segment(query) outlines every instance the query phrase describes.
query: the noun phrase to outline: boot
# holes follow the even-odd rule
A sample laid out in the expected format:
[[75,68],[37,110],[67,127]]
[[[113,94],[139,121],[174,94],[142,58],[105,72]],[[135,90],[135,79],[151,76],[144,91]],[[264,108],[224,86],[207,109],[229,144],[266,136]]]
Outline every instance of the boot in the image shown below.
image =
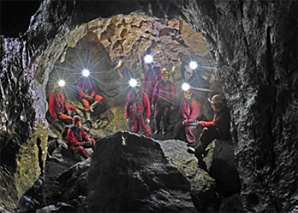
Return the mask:
[[95,101],[94,103],[90,105],[90,111],[93,112],[94,112],[94,108],[98,103],[98,101]]
[[167,133],[165,126],[162,130],[162,135],[166,135]]

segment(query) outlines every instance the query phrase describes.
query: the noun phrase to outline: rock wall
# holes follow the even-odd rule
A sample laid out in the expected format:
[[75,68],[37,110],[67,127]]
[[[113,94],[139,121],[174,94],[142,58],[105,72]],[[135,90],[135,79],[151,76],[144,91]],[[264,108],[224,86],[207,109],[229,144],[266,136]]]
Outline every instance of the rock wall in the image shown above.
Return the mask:
[[203,1],[177,1],[186,17],[188,22],[196,29],[202,29],[203,36],[207,39],[217,63],[217,78],[221,83],[231,107],[231,111],[234,127],[234,137],[237,147],[236,156],[238,169],[242,184],[242,197],[246,210],[256,212],[265,211],[269,212],[290,211],[297,202],[295,195],[297,191],[297,167],[295,163],[298,157],[296,140],[297,136],[297,100],[297,26],[297,2],[293,1]]
[[[121,1],[116,3],[109,1],[43,1],[39,9],[32,19],[27,33],[15,39],[1,37],[1,82],[0,86],[1,96],[1,165],[2,177],[7,177],[1,184],[6,183],[17,184],[11,191],[1,190],[1,197],[17,199],[38,177],[42,173],[46,150],[47,124],[44,117],[47,108],[45,88],[54,65],[63,52],[63,48],[73,42],[71,37],[65,37],[69,32],[98,17],[104,18],[120,14],[128,14],[134,11],[142,12],[146,15],[166,19],[183,19],[197,31],[201,31],[209,45],[217,64],[216,78],[220,80],[231,108],[234,141],[237,146],[236,157],[237,165],[242,184],[242,197],[246,211],[273,211],[291,211],[296,203],[297,183],[297,133],[297,66],[297,1],[192,1],[136,1]],[[75,31],[84,35],[84,30]],[[15,176],[7,176],[5,171]]]

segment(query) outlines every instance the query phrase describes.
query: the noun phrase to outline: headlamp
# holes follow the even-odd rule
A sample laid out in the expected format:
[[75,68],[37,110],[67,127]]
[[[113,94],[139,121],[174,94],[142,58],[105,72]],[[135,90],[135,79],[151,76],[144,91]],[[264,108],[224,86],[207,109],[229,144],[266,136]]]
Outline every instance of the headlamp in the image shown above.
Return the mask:
[[153,62],[153,58],[151,54],[150,56],[149,54],[145,56],[144,59],[145,63],[148,63],[149,64]]
[[189,66],[192,70],[196,69],[198,65],[197,62],[193,61],[191,61],[189,65]]
[[188,91],[190,89],[190,85],[187,83],[183,83],[182,86],[182,90],[184,91]]
[[84,77],[88,77],[90,73],[91,72],[87,69],[83,69],[82,74]]
[[60,87],[64,87],[65,85],[65,81],[63,80],[59,80],[58,85]]
[[132,87],[136,87],[137,85],[137,80],[136,79],[132,79],[129,81],[129,85]]

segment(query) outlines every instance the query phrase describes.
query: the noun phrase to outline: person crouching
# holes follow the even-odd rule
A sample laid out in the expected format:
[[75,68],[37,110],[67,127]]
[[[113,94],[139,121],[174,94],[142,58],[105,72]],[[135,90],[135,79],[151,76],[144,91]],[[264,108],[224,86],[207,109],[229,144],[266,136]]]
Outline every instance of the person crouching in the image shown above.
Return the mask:
[[74,116],[73,119],[73,126],[69,128],[67,133],[66,140],[66,144],[68,145],[69,149],[73,150],[75,153],[79,153],[80,155],[86,159],[90,157],[89,153],[87,152],[85,148],[92,148],[94,151],[95,144],[95,140],[89,137],[85,131],[82,125],[82,120],[80,116]]

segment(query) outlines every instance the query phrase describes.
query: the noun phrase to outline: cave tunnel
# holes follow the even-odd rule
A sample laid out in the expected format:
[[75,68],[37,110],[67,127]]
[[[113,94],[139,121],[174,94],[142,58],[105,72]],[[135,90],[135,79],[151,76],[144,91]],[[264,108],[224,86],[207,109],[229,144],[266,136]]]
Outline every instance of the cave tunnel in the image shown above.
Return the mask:
[[[60,57],[55,64],[49,75],[49,80],[46,88],[47,98],[53,92],[55,83],[63,79],[66,83],[64,90],[65,96],[70,105],[73,104],[77,107],[76,113],[85,119],[84,111],[78,93],[78,82],[84,78],[82,72],[85,68],[91,72],[89,77],[95,81],[100,95],[104,97],[104,104],[98,108],[94,120],[99,120],[102,114],[106,115],[108,120],[111,124],[105,129],[112,129],[111,133],[121,130],[126,129],[126,125],[120,125],[121,121],[124,117],[124,101],[130,89],[128,82],[131,78],[135,78],[144,83],[145,73],[149,68],[149,65],[144,61],[144,57],[149,54],[153,57],[154,62],[150,64],[151,69],[160,70],[165,68],[171,72],[170,80],[174,83],[177,89],[177,96],[173,100],[173,106],[179,107],[183,92],[181,86],[184,82],[188,82],[191,86],[197,99],[200,104],[201,111],[200,118],[210,119],[213,117],[207,99],[213,97],[211,95],[223,93],[219,83],[214,79],[215,67],[209,54],[210,50],[202,35],[194,31],[185,21],[179,20],[165,20],[140,16],[126,16],[116,16],[104,21],[94,20],[83,26],[87,32],[82,37],[71,37],[74,43],[73,47],[65,47]],[[191,69],[189,65],[192,61],[200,65],[195,70]],[[207,82],[208,88],[200,88],[202,81]],[[117,107],[123,114],[115,114],[113,108]],[[152,91],[145,91],[152,97]]]
[[[105,195],[86,187],[88,177],[92,186],[103,187],[114,178],[122,183],[121,200],[113,205],[108,201],[106,211],[129,211],[135,205],[136,209],[148,211],[202,211],[295,212],[297,208],[297,133],[297,37],[297,23],[297,1],[269,1],[264,2],[248,1],[142,1],[53,1],[41,1],[40,7],[31,19],[28,30],[17,38],[7,38],[1,36],[1,108],[1,196],[0,209],[9,211],[20,210],[24,212],[39,209],[49,204],[65,201],[63,205],[51,207],[53,211],[88,211],[87,197],[98,196],[105,202],[114,190],[106,189]],[[176,164],[177,170],[166,164],[165,155],[173,162],[182,156],[187,156],[180,144],[173,140],[169,146],[165,145],[172,135],[161,139],[154,137],[155,142],[129,133],[124,114],[124,104],[129,88],[128,82],[132,77],[144,80],[144,71],[149,67],[144,61],[145,54],[151,54],[154,59],[153,68],[158,70],[164,67],[171,71],[170,79],[177,87],[176,105],[180,103],[182,97],[181,84],[186,81],[194,87],[198,99],[202,98],[200,118],[212,121],[212,113],[208,99],[218,92],[225,97],[230,109],[232,143],[218,143],[210,147],[214,154],[213,161],[205,163],[218,162],[209,173],[212,177],[200,176],[210,188],[205,191],[197,185],[197,192],[192,186],[198,182],[186,181],[184,176],[195,177],[189,166],[193,161],[186,158],[181,169],[181,162]],[[110,164],[100,166],[108,175],[99,180],[86,174],[90,164],[70,164],[64,161],[70,169],[65,172],[66,168],[48,156],[48,151],[62,146],[61,139],[47,114],[49,97],[58,79],[67,81],[64,90],[68,104],[77,105],[77,113],[85,118],[77,91],[77,83],[83,69],[90,69],[90,78],[95,80],[104,101],[92,118],[96,126],[89,133],[99,139],[108,151],[95,150],[112,161],[120,173],[108,173]],[[155,157],[152,161],[166,172],[154,170],[155,176],[151,173],[152,165],[148,164],[149,171],[122,170],[129,165],[129,169],[139,168],[132,155],[140,156],[139,161],[144,163],[148,153]],[[136,197],[146,197],[149,203],[145,209],[144,200],[128,199],[123,192]],[[48,181],[55,176],[53,172],[62,174],[55,181],[60,183],[59,187],[50,185]],[[176,200],[169,195],[180,199],[164,208],[157,207],[159,202]],[[198,76],[211,84],[205,91],[197,81]],[[242,189],[232,187],[233,177],[240,178]],[[135,144],[138,140],[144,142],[137,150],[127,148],[127,144]],[[93,167],[103,160],[95,154],[96,163],[91,162],[91,173],[98,173]],[[103,205],[93,200],[88,210],[102,209],[96,205]],[[191,61],[198,61],[198,68],[193,70],[188,66]],[[124,175],[123,171],[134,175],[129,182]],[[227,164],[235,165],[237,170],[225,169]],[[79,176],[73,183],[64,179]],[[171,191],[167,194],[163,189],[166,185]],[[51,193],[41,195],[42,182],[44,191]],[[70,182],[75,184],[75,188],[67,188]],[[107,152],[120,155],[115,158]],[[178,153],[171,156],[172,148]],[[67,202],[66,198],[72,200],[78,194],[77,199]],[[223,153],[223,159],[215,158]],[[174,189],[178,182],[181,188]],[[177,108],[171,113],[176,116]],[[128,187],[132,187],[132,191],[126,191]],[[167,179],[170,173],[174,178]],[[77,193],[71,194],[71,189]]]

